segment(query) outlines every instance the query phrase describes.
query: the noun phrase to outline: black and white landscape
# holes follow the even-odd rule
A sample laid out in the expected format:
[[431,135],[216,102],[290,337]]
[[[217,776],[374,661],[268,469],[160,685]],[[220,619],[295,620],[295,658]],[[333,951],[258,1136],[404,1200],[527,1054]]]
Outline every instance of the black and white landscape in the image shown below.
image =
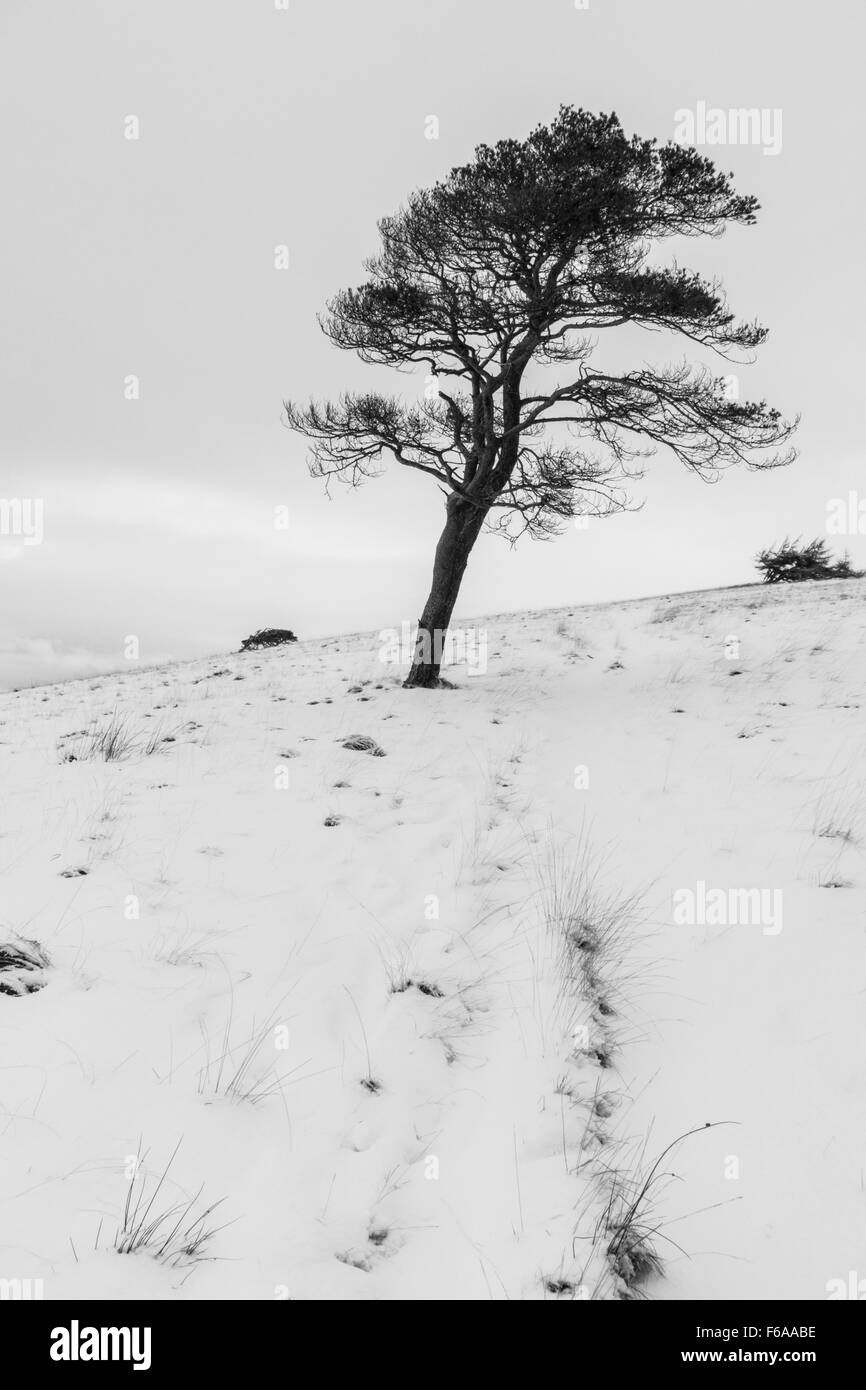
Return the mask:
[[861,372],[860,16],[853,6],[622,0],[186,3],[158,0],[53,1],[3,14],[4,287],[0,593],[0,1300],[837,1300],[866,1298],[864,1189],[866,541]]

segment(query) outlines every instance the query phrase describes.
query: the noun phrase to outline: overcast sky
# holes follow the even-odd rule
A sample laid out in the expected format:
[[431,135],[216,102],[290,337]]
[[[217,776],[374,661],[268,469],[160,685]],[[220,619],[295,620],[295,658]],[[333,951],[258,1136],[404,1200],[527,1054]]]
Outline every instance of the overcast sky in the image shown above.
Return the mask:
[[[659,453],[635,490],[645,507],[544,544],[482,536],[470,563],[456,617],[751,581],[755,550],[788,534],[823,535],[828,501],[866,487],[863,463],[862,113],[863,5],[857,0],[792,5],[789,0],[588,0],[367,0],[262,0],[2,0],[0,136],[3,163],[0,499],[42,499],[43,543],[0,533],[0,687],[122,665],[124,638],[137,635],[143,661],[230,649],[260,625],[291,626],[301,637],[398,625],[420,613],[443,512],[434,482],[393,466],[358,492],[336,487],[331,502],[305,469],[305,443],[280,425],[281,401],[380,383],[408,394],[423,391],[423,375],[390,378],[331,347],[314,317],[334,290],[363,279],[362,259],[376,249],[376,219],[467,158],[478,142],[523,135],[566,103],[617,113],[628,131],[671,139],[679,110],[759,108],[776,122],[772,141],[704,149],[763,205],[757,226],[688,247],[688,265],[721,275],[738,317],[761,319],[772,331],[757,363],[741,372],[740,393],[803,415],[797,464],[770,474],[729,473],[709,487]],[[866,533],[832,541],[866,566]],[[276,269],[274,248],[289,247],[289,269]],[[274,529],[277,506],[288,508],[288,529]],[[596,360],[614,360],[603,333]],[[658,359],[658,339],[638,349]],[[124,397],[134,375],[141,398]]]

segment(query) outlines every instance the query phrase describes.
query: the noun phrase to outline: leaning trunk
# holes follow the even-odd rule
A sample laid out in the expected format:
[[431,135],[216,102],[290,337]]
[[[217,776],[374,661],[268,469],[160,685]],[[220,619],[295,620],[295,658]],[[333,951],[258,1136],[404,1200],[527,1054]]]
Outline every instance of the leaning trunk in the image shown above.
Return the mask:
[[430,688],[438,685],[443,646],[470,553],[483,525],[488,508],[467,502],[456,493],[448,497],[446,524],[436,547],[431,590],[419,622],[413,662],[403,688],[423,687]]

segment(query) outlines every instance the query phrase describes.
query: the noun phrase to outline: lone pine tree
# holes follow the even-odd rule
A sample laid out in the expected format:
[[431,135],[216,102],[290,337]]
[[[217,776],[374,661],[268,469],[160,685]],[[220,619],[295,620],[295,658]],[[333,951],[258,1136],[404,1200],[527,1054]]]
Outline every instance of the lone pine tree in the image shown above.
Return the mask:
[[[337,401],[286,406],[288,424],[311,439],[311,473],[356,484],[378,473],[383,454],[434,479],[445,497],[446,522],[436,548],[431,589],[421,617],[407,688],[438,684],[441,650],[471,551],[484,525],[508,535],[554,535],[570,517],[607,515],[629,505],[621,484],[638,473],[633,462],[662,445],[705,480],[735,461],[763,469],[791,461],[794,450],[778,451],[795,428],[764,402],[739,402],[723,389],[726,380],[689,363],[612,373],[589,366],[599,330],[631,325],[670,332],[737,362],[765,341],[766,330],[757,323],[736,323],[719,284],[682,268],[648,264],[653,247],[666,238],[721,234],[728,223],[753,224],[758,203],[734,192],[729,178],[693,148],[625,136],[617,117],[563,107],[550,125],[537,127],[527,138],[476,147],[474,159],[431,188],[413,192],[402,210],[378,223],[382,250],[365,264],[367,283],[338,293],[319,322],[331,341],[369,363],[428,369],[435,391],[411,404],[379,393],[343,394]],[[564,385],[553,373],[570,366]]]

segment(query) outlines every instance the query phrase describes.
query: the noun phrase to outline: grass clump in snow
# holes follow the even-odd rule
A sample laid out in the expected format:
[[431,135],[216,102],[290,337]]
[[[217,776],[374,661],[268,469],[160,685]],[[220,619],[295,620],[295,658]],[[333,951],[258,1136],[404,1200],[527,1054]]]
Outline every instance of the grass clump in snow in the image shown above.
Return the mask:
[[688,611],[688,604],[669,601],[662,601],[658,605],[649,619],[650,624],[654,625],[675,622]]
[[658,1239],[666,1240],[682,1253],[682,1248],[663,1234],[664,1223],[653,1214],[659,1190],[678,1177],[675,1173],[662,1171],[661,1165],[669,1154],[690,1137],[731,1121],[722,1121],[698,1126],[677,1137],[657,1157],[648,1170],[641,1172],[640,1159],[632,1165],[631,1173],[609,1169],[605,1181],[609,1184],[607,1199],[596,1224],[593,1243],[603,1242],[608,1266],[618,1282],[618,1297],[628,1300],[645,1297],[644,1286],[653,1278],[663,1276],[665,1266],[657,1248]]
[[207,1060],[198,1075],[198,1093],[215,1099],[221,1097],[234,1102],[248,1102],[255,1105],[277,1094],[282,1095],[282,1089],[288,1078],[308,1064],[309,1058],[287,1072],[278,1071],[274,1065],[267,1066],[263,1054],[266,1044],[276,1047],[276,1015],[272,1015],[258,1029],[254,1023],[250,1033],[240,1044],[232,1045],[231,1038],[233,1027],[233,1009],[230,1007],[217,1056],[211,1056],[210,1040],[202,1024]]
[[42,971],[49,967],[50,961],[42,946],[36,941],[17,936],[0,940],[0,995],[19,996],[36,992],[46,984]]
[[580,1285],[564,1277],[556,1276],[549,1276],[542,1281],[545,1292],[557,1298],[565,1298],[572,1301],[585,1298],[587,1293],[585,1286]]
[[148,1176],[144,1167],[147,1151],[142,1156],[140,1145],[136,1158],[135,1171],[127,1194],[122,1221],[115,1235],[114,1250],[121,1255],[145,1254],[171,1267],[191,1266],[216,1257],[207,1252],[216,1233],[225,1227],[215,1227],[209,1218],[225,1199],[220,1199],[206,1207],[197,1216],[193,1214],[199,1204],[203,1183],[191,1199],[172,1203],[158,1200],[180,1145],[179,1141],[147,1200]]
[[98,761],[112,762],[123,761],[135,755],[150,756],[156,752],[164,742],[174,742],[173,736],[165,734],[161,727],[149,732],[136,731],[128,718],[115,711],[103,724],[95,724],[78,736],[76,741],[61,751],[61,762]]
[[385,752],[381,747],[372,737],[361,734],[354,734],[341,741],[342,747],[351,751],[360,751],[376,757],[382,757],[386,756]]
[[344,990],[351,1002],[359,1023],[363,1040],[366,1063],[366,1070],[359,1083],[372,1095],[378,1095],[382,1090],[382,1083],[374,1074],[367,1033],[360,1010],[350,990],[344,985]]
[[819,838],[840,840],[845,845],[856,845],[861,838],[860,833],[861,811],[859,794],[832,789],[820,797],[815,809],[813,825],[813,833]]
[[623,986],[640,972],[637,966],[625,966],[637,942],[639,894],[625,895],[603,889],[600,870],[593,864],[588,843],[581,837],[569,853],[553,845],[541,874],[544,917],[558,955],[559,1002],[564,1028],[574,1036],[576,1024],[590,1012],[594,1025],[584,1050],[603,1067],[611,1067],[615,1043],[609,1021],[621,1013],[620,1000]]

